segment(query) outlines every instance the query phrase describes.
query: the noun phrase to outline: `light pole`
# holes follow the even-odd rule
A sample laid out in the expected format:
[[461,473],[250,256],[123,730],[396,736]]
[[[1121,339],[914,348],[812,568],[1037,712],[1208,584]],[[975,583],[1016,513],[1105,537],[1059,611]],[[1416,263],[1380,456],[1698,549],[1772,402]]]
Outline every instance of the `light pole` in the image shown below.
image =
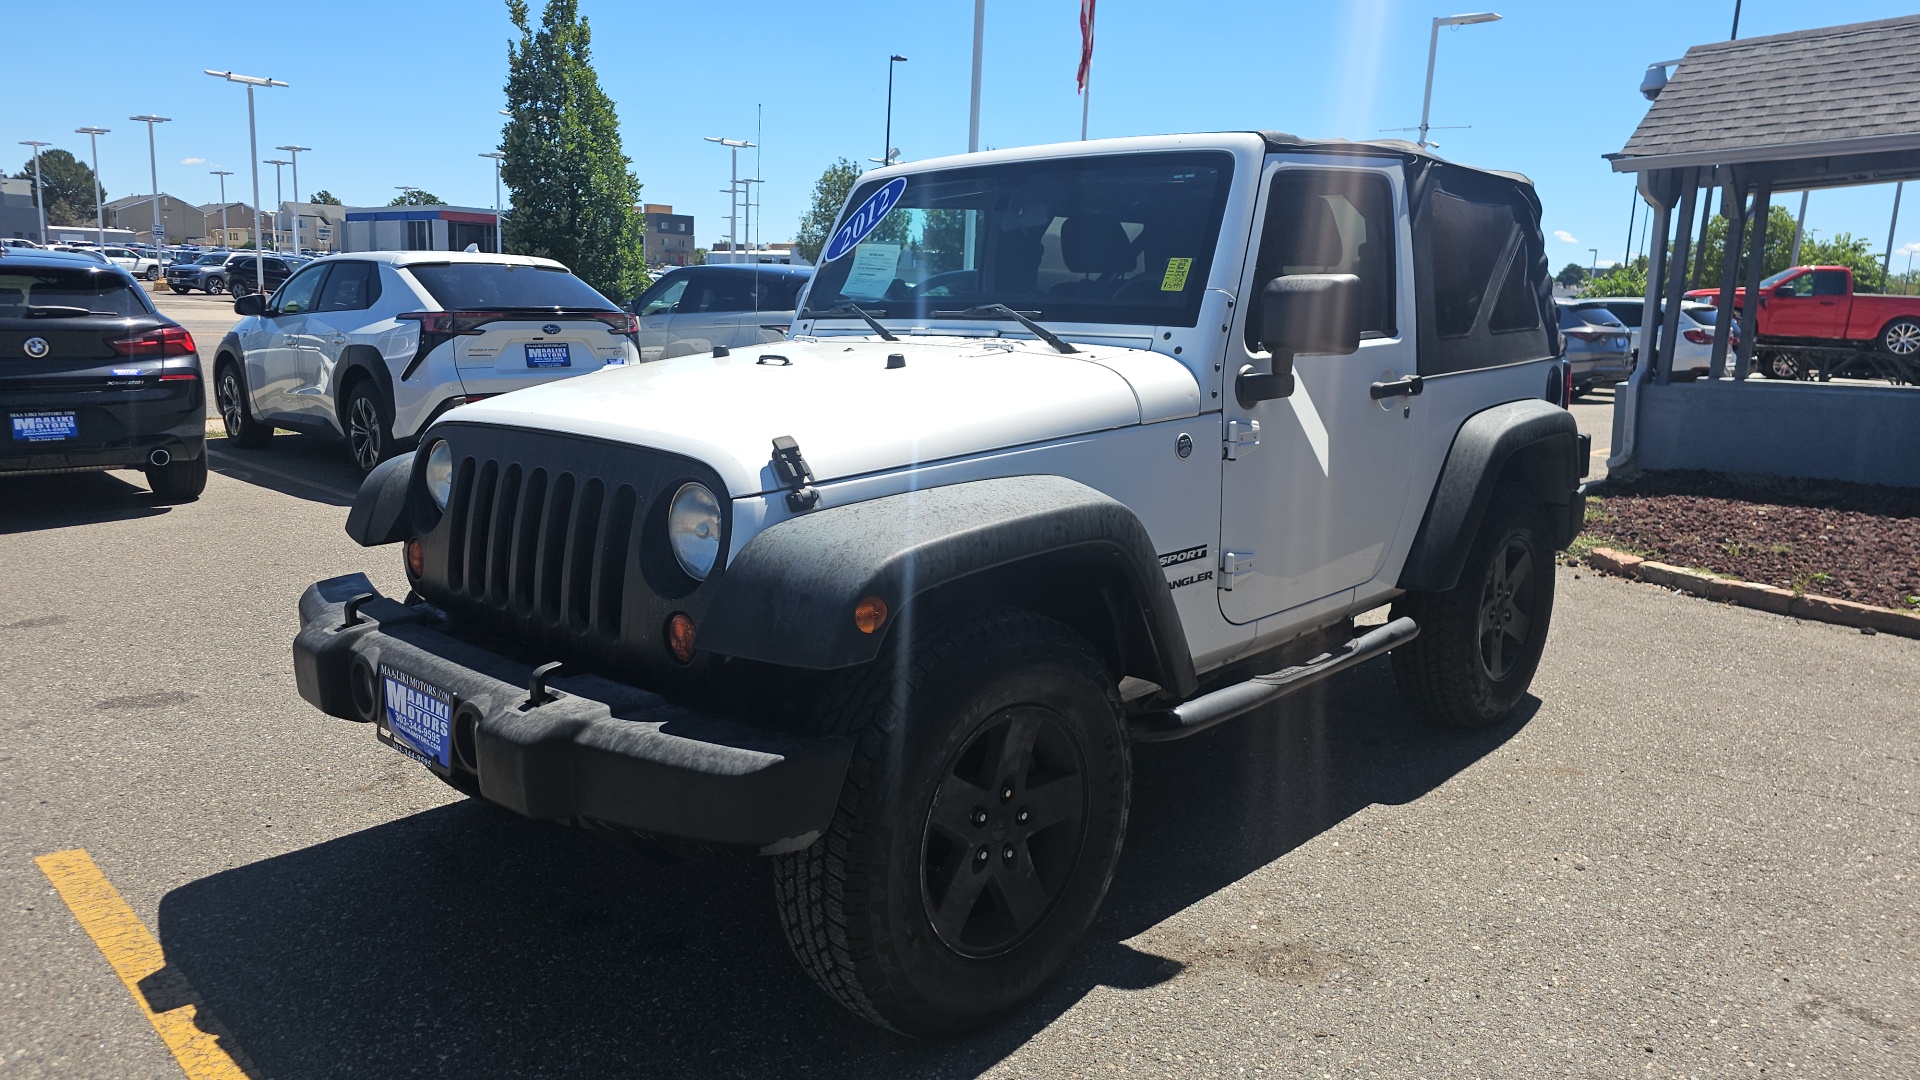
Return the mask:
[[243,84],[247,89],[249,120],[250,154],[253,186],[253,201],[256,274],[256,288],[264,290],[264,253],[259,246],[260,218],[260,198],[254,99],[254,88],[259,87],[287,87],[288,83],[269,78],[239,75],[230,71],[217,71],[210,69],[203,69],[208,75]]
[[48,243],[47,229],[39,163],[39,147],[51,145],[49,142],[37,140],[23,140],[20,144],[32,146],[33,156],[35,203],[40,225],[40,243],[45,247]]
[[89,135],[92,148],[93,185],[96,198],[96,214],[99,246],[104,248],[104,223],[103,192],[98,176],[97,153],[97,138],[99,134],[109,133],[110,129],[95,127],[85,127],[74,130],[78,133]]
[[1424,148],[1430,145],[1427,140],[1434,70],[1437,47],[1438,31],[1444,26],[1458,26],[1493,22],[1503,18],[1499,14],[1487,12],[1433,18],[1432,24],[1429,53],[1419,133],[1418,145]]
[[1589,248],[1592,259],[1590,266],[1589,279],[1597,277],[1597,248]]
[[150,178],[152,186],[152,232],[151,239],[155,249],[155,260],[157,266],[161,260],[160,249],[162,242],[162,232],[160,224],[160,205],[158,201],[157,174],[157,160],[154,131],[157,123],[170,122],[169,118],[148,114],[129,117],[132,120],[146,123],[149,129],[150,169]]
[[886,125],[882,161],[883,166],[892,164],[893,152],[891,144],[891,113],[895,64],[907,61],[907,57],[895,54],[890,56],[888,71],[888,90],[886,112]]
[[289,161],[282,159],[267,159],[261,163],[274,165],[276,169],[275,175],[276,207],[274,222],[274,250],[280,251],[280,238],[284,230],[283,210],[284,204],[281,183],[281,168],[289,164]]
[[729,249],[733,256],[730,261],[738,262],[737,219],[738,193],[740,189],[737,167],[737,153],[739,149],[756,147],[755,143],[749,141],[728,139],[719,137],[704,137],[704,141],[716,143],[729,149],[731,162],[730,166]]
[[494,164],[496,233],[496,253],[504,253],[503,230],[501,212],[500,185],[500,175],[501,163],[505,156],[503,152],[497,151],[477,155],[486,158],[492,159]]
[[980,109],[984,38],[985,0],[975,0],[971,81],[971,87],[968,152],[977,152],[979,148]]
[[295,189],[295,198],[296,208],[294,216],[294,227],[293,231],[295,255],[300,254],[301,248],[299,241],[301,216],[297,208],[301,201],[299,197],[300,186],[298,182],[298,170],[297,161],[299,152],[310,150],[311,148],[295,145],[283,145],[275,148],[289,152],[291,158],[292,172],[292,178]]
[[221,225],[221,247],[227,247],[229,242],[228,233],[228,220],[227,216],[228,206],[224,189],[225,178],[234,174],[227,170],[210,170],[210,174],[219,176],[222,227]]
[[744,217],[743,228],[746,237],[748,250],[750,254],[757,250],[754,234],[753,212],[755,203],[753,186],[764,182],[759,178],[742,178],[739,182],[742,188]]

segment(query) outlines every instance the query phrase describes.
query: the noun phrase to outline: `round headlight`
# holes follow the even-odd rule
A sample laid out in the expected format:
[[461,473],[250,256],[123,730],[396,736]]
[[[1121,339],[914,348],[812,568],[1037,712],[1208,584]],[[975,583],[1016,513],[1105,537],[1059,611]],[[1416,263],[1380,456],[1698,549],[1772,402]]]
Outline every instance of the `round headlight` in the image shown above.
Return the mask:
[[426,489],[436,506],[444,512],[450,498],[453,476],[453,461],[449,444],[442,440],[436,440],[429,449],[424,475]]
[[679,565],[696,580],[705,580],[711,572],[719,552],[722,522],[719,501],[706,486],[697,482],[690,482],[681,486],[672,497],[669,510],[668,529],[670,544]]

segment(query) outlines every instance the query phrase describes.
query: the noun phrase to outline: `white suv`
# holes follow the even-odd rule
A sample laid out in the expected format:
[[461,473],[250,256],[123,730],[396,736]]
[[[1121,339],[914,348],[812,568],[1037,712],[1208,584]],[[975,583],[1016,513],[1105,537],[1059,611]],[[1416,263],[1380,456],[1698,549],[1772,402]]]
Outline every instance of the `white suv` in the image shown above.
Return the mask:
[[368,472],[449,408],[519,388],[638,362],[636,320],[554,260],[480,252],[357,252],[316,260],[289,278],[270,298],[255,294],[236,298],[234,310],[245,317],[223,338],[215,359],[215,392],[228,437],[240,447],[264,446],[275,427],[344,436],[355,465]]

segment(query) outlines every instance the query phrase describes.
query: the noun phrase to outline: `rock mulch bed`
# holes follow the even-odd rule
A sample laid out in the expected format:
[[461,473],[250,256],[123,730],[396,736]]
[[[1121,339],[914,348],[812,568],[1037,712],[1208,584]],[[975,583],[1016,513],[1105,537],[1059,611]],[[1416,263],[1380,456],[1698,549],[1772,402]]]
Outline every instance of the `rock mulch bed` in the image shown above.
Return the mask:
[[1813,594],[1911,612],[1920,611],[1920,490],[1693,472],[1650,473],[1630,484],[1607,483],[1590,497],[1583,547],[1609,547],[1679,567],[1703,568],[1728,577],[1765,584],[1795,594]]

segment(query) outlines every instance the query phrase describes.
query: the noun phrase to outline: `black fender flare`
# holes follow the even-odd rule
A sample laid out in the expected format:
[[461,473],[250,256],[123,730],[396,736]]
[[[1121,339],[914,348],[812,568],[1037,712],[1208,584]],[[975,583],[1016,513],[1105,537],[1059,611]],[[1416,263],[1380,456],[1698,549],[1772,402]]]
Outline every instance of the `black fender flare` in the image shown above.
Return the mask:
[[354,344],[345,349],[333,372],[332,389],[335,418],[342,432],[346,430],[346,420],[340,412],[345,403],[341,389],[359,377],[361,373],[373,380],[391,409],[394,401],[394,377],[383,355],[374,347],[362,344]]
[[1571,412],[1543,400],[1527,399],[1491,407],[1467,418],[1457,430],[1397,583],[1403,591],[1442,592],[1455,587],[1494,491],[1503,480],[1512,479],[1529,488],[1547,508],[1556,526],[1555,547],[1564,549],[1578,532],[1584,515],[1584,498],[1577,492],[1584,469],[1583,441]]
[[[700,648],[718,654],[803,669],[834,670],[873,661],[891,632],[910,623],[916,605],[937,596],[957,600],[1012,592],[1011,599],[1087,631],[1094,620],[1120,675],[1134,675],[1185,697],[1197,683],[1183,628],[1148,532],[1130,508],[1097,490],[1057,475],[1029,475],[958,483],[813,511],[769,527],[747,543],[724,570],[697,636]],[[855,605],[870,595],[885,602],[891,615],[878,633],[863,633],[854,624]]]
[[372,547],[400,542],[413,534],[414,526],[410,512],[410,492],[416,454],[410,451],[395,456],[379,464],[363,479],[345,524],[346,533],[361,546]]

